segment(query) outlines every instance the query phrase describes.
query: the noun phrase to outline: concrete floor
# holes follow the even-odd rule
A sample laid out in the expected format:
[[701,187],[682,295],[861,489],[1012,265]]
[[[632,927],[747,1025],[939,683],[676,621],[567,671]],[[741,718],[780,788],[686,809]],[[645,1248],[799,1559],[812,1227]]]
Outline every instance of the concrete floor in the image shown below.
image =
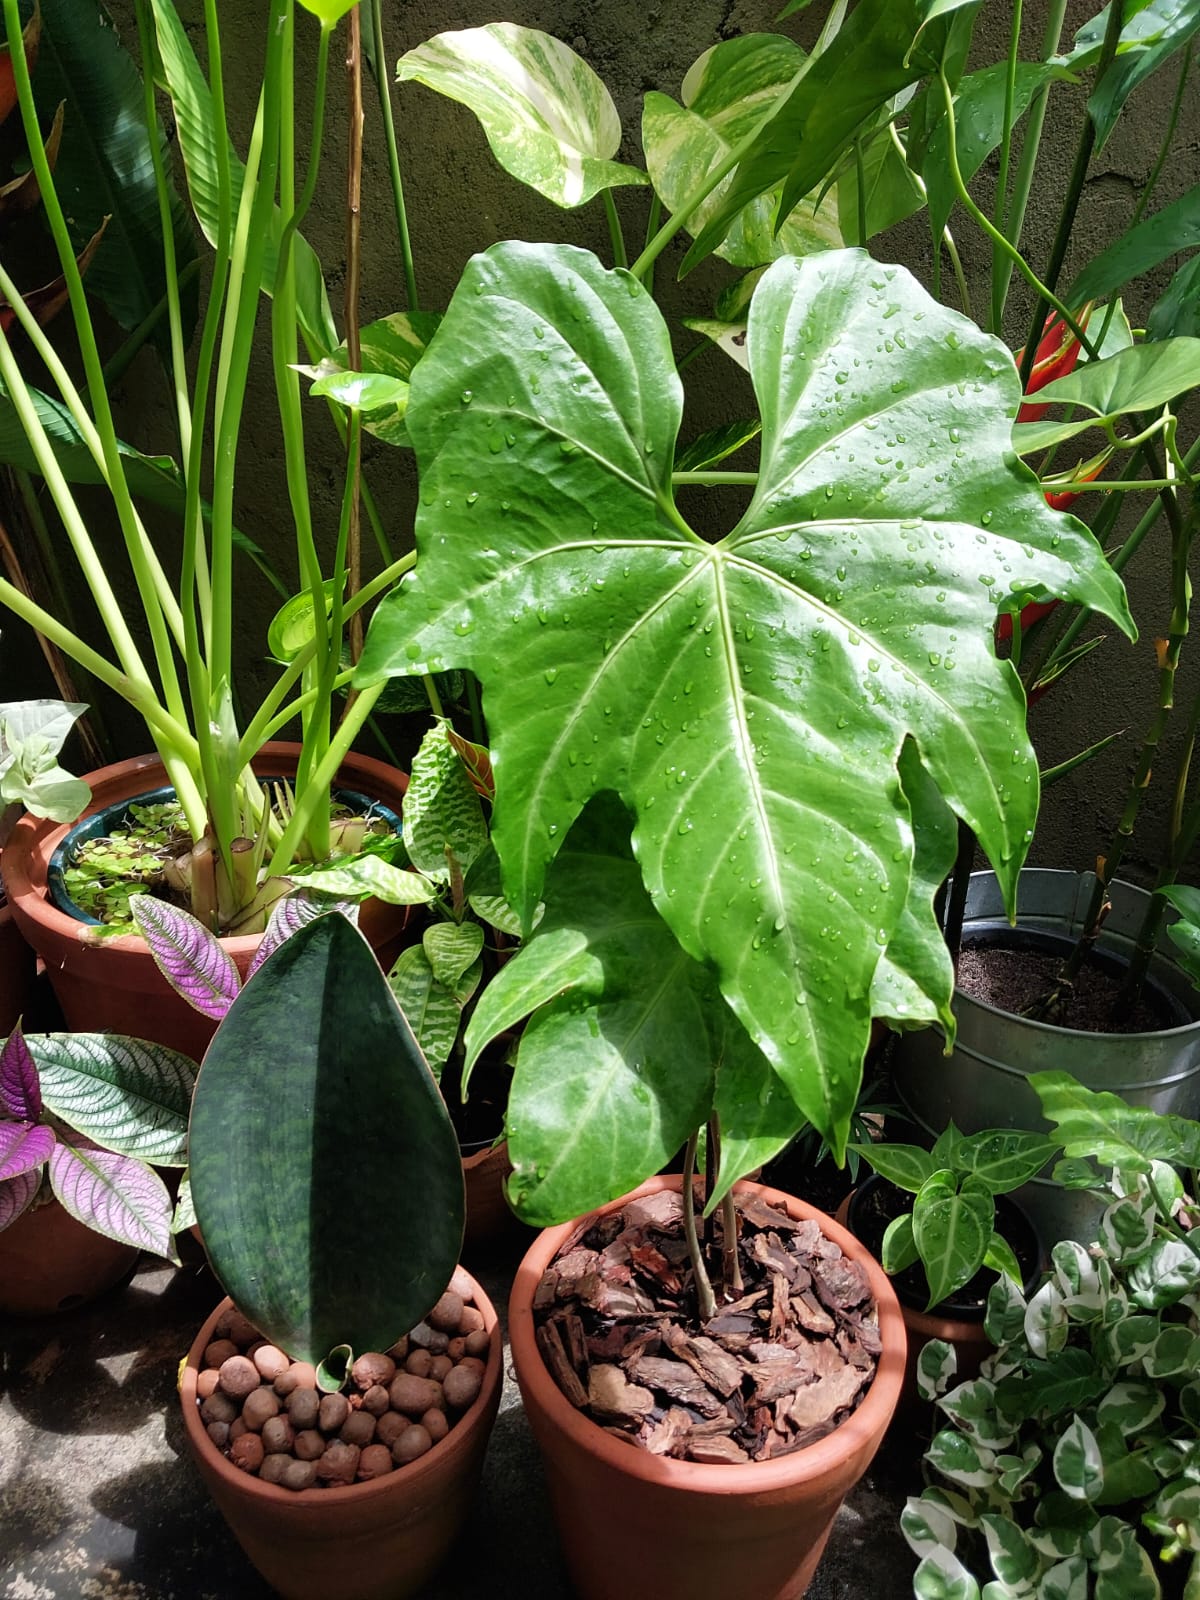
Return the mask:
[[[125,1285],[87,1308],[52,1319],[9,1322],[0,1331],[0,1600],[266,1600],[272,1592],[251,1568],[208,1498],[187,1454],[175,1394],[176,1369],[198,1326],[221,1295],[206,1266],[195,1264],[178,1271],[150,1263]],[[508,1376],[474,1517],[454,1558],[421,1600],[570,1600],[571,1593],[547,1505],[542,1471],[513,1380]],[[898,1531],[897,1517],[906,1495],[919,1487],[919,1445],[910,1426],[899,1426],[841,1514],[808,1600],[910,1600],[912,1561]],[[504,1255],[469,1263],[502,1309],[520,1244]]]

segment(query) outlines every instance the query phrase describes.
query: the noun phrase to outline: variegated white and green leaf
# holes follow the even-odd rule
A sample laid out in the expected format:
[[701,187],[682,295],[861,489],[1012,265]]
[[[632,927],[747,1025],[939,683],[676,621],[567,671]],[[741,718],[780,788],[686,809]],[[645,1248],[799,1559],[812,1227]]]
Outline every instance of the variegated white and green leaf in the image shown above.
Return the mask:
[[1072,1498],[1091,1502],[1096,1499],[1103,1489],[1104,1471],[1100,1448],[1093,1432],[1077,1414],[1056,1444],[1052,1458],[1055,1477],[1061,1488]]
[[1062,1293],[1052,1280],[1043,1284],[1028,1303],[1024,1319],[1024,1334],[1034,1355],[1044,1358],[1064,1348],[1068,1332],[1068,1317]]
[[1007,1277],[1002,1277],[990,1288],[984,1324],[985,1331],[992,1344],[998,1348],[1007,1345],[1021,1333],[1024,1327],[1027,1308],[1025,1298],[1019,1287]]
[[561,207],[577,207],[605,189],[648,181],[642,170],[613,161],[621,140],[620,120],[611,96],[599,77],[570,47],[539,30],[502,22],[438,35],[403,55],[397,64],[397,82],[415,81],[468,107],[479,120],[496,159],[507,172]]
[[1043,1460],[1044,1454],[1040,1445],[1034,1441],[1026,1444],[1019,1456],[1008,1454],[998,1454],[996,1464],[1000,1472],[997,1487],[1013,1501],[1023,1497],[1024,1486],[1031,1483],[1032,1476]]
[[913,1591],[918,1600],[980,1600],[980,1592],[976,1581],[953,1552],[945,1549],[936,1549],[921,1561],[913,1578]]
[[447,882],[451,877],[450,855],[460,872],[465,874],[488,846],[489,834],[480,799],[460,756],[449,739],[449,724],[439,720],[426,734],[414,758],[403,810],[403,839],[413,865],[436,882]]
[[934,1438],[926,1457],[927,1462],[951,1481],[972,1488],[986,1488],[996,1481],[995,1455],[991,1450],[975,1443],[962,1434],[950,1429],[943,1429]]
[[419,873],[398,867],[375,854],[367,854],[326,866],[316,867],[309,871],[288,873],[298,886],[324,894],[359,900],[372,896],[395,905],[428,904],[436,898],[436,890],[426,877]]
[[1149,1309],[1158,1310],[1174,1305],[1185,1295],[1200,1287],[1200,1259],[1181,1238],[1169,1237],[1156,1240],[1151,1248],[1128,1272],[1127,1281],[1132,1298],[1137,1305]]
[[448,1059],[457,1038],[461,1020],[462,1009],[455,995],[436,979],[432,966],[422,945],[412,945],[403,950],[388,975],[388,982],[432,1070],[437,1074]]
[[440,922],[426,929],[422,938],[423,947],[436,981],[457,996],[463,977],[478,960],[483,947],[483,928],[476,922],[455,923]]
[[932,1500],[928,1491],[919,1497],[909,1497],[900,1518],[901,1531],[915,1556],[921,1560],[941,1547],[954,1552],[956,1546],[958,1523],[942,1505]]
[[1153,1240],[1156,1220],[1156,1209],[1152,1196],[1145,1190],[1140,1197],[1120,1199],[1108,1207],[1100,1221],[1099,1242],[1114,1260],[1134,1259],[1148,1249]]
[[1131,1381],[1116,1383],[1101,1399],[1097,1408],[1097,1419],[1102,1424],[1114,1424],[1126,1436],[1141,1432],[1162,1414],[1165,1404],[1164,1392],[1156,1385]]
[[1097,1263],[1083,1245],[1073,1240],[1064,1240],[1055,1244],[1051,1253],[1051,1266],[1054,1276],[1064,1295],[1074,1301],[1094,1303],[1098,1308],[1102,1301]]
[[1030,1544],[1021,1528],[1011,1518],[995,1513],[983,1513],[980,1518],[980,1524],[986,1541],[993,1570],[997,1578],[1015,1592],[1031,1593],[1033,1581],[1041,1566],[1036,1550]]
[[933,1401],[943,1395],[957,1371],[957,1355],[953,1345],[943,1340],[929,1339],[921,1349],[917,1361],[916,1378],[918,1393],[923,1400]]
[[1175,1377],[1194,1371],[1200,1363],[1200,1340],[1186,1325],[1174,1324],[1162,1328],[1153,1345],[1143,1358],[1145,1373],[1151,1380]]
[[520,919],[502,895],[468,893],[468,903],[472,911],[486,924],[515,939],[519,939],[522,933]]
[[684,327],[709,339],[744,370],[749,371],[750,364],[747,341],[748,327],[745,321],[726,321],[715,318],[684,318]]
[[1079,1555],[1070,1555],[1065,1560],[1058,1562],[1042,1575],[1036,1591],[1037,1600],[1088,1600],[1088,1565]]
[[997,1414],[994,1385],[985,1379],[979,1378],[962,1384],[941,1400],[941,1408],[977,1443],[995,1451],[1006,1449],[1014,1443],[1017,1431]]
[[[720,43],[701,56],[684,79],[682,105],[662,93],[652,92],[645,96],[641,134],[651,178],[668,211],[679,211],[707,173],[716,168],[780,96],[804,64],[804,51],[781,35],[753,34]],[[816,195],[803,198],[775,232],[780,190],[755,197],[737,214],[716,253],[737,266],[756,267],[786,254],[802,255],[843,245],[834,196],[818,205]],[[695,235],[724,202],[728,179],[690,213],[685,225]]]

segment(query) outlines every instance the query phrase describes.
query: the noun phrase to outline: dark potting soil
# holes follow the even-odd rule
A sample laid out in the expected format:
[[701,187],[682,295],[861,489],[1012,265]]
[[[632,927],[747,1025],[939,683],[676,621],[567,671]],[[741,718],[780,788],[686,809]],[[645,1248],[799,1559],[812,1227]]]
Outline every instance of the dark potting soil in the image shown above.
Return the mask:
[[[877,1259],[881,1258],[884,1234],[893,1220],[912,1210],[914,1196],[879,1176],[867,1180],[855,1193],[849,1219],[853,1233]],[[1026,1287],[1036,1279],[1041,1263],[1037,1236],[1029,1220],[1016,1204],[1002,1195],[996,1197],[996,1229],[1014,1250]],[[969,1321],[983,1320],[990,1290],[998,1275],[990,1268],[982,1268],[969,1282],[934,1309],[940,1314]],[[912,1310],[925,1311],[929,1297],[929,1285],[919,1262],[890,1277],[899,1299]]]
[[477,1063],[470,1078],[466,1103],[461,1098],[461,1056],[453,1056],[443,1069],[440,1085],[462,1153],[466,1156],[490,1147],[502,1134],[513,1069],[502,1057],[486,1055]]
[[[743,1293],[702,1326],[698,1323],[678,1193],[662,1191],[631,1201],[571,1240],[545,1274],[533,1301],[540,1353],[567,1399],[609,1433],[658,1455],[709,1463],[760,1461],[787,1454],[824,1436],[856,1409],[873,1377],[881,1347],[876,1307],[866,1274],[810,1221],[797,1222],[757,1197],[738,1202],[738,1254],[744,1281]],[[716,1217],[710,1268],[713,1273],[720,1256],[721,1221]]]
[[[1039,1015],[1030,1009],[1043,997],[1054,993],[1062,963],[1060,954],[1028,950],[1012,950],[990,945],[962,947],[957,968],[957,985],[973,999],[1017,1015]],[[1153,989],[1146,989],[1136,1005],[1115,1016],[1111,1013],[1121,978],[1092,964],[1083,966],[1070,989],[1042,1019],[1060,1027],[1095,1033],[1138,1033],[1176,1026],[1179,1020]]]

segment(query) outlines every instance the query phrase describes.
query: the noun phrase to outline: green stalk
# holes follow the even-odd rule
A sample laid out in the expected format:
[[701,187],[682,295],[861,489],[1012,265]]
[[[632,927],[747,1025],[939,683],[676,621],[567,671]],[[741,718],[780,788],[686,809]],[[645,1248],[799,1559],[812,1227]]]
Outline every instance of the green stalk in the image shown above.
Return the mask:
[[693,1177],[699,1134],[697,1129],[688,1140],[683,1164],[682,1195],[684,1229],[690,1263],[692,1267],[697,1300],[698,1321],[703,1325],[716,1315],[716,1301],[700,1248],[696,1227]]
[[[57,194],[41,136],[22,36],[17,0],[2,0],[13,75],[32,167],[36,174],[43,208],[60,260],[96,418],[106,472],[142,607],[149,628],[159,681],[167,709],[173,717],[182,720],[183,701],[155,572],[158,564],[132,503],[117,443],[117,434],[102,377],[102,364],[68,225]],[[63,482],[67,499],[73,498]]]
[[[106,389],[111,390],[118,385],[168,310],[168,294],[164,294],[146,316],[128,335],[117,350],[105,363],[102,374]],[[198,255],[178,272],[178,286],[180,290],[200,275],[202,262]]]
[[[1005,231],[1012,135],[1014,123],[1016,80],[1022,22],[1023,0],[1013,0],[1013,14],[1010,28],[1002,134],[996,188],[996,208],[994,222],[998,231]],[[989,331],[1000,337],[1003,311],[1003,303],[997,299],[998,276],[1002,257],[1000,247],[994,244],[992,255],[992,295]]]
[[[1070,241],[1096,138],[1095,125],[1090,115],[1085,114],[1072,171],[1043,281],[1047,291],[1055,291]],[[1046,318],[1049,295],[1044,293],[1035,303],[1020,371],[1022,392],[1026,391]],[[1124,15],[1124,5],[1114,3],[1110,9],[1096,77],[1096,85],[1101,83],[1116,54]]]
[[745,471],[681,471],[672,473],[672,483],[676,485],[715,485],[730,484],[754,486],[758,481],[758,473]]
[[866,249],[868,236],[867,231],[866,179],[861,138],[855,138],[854,143],[854,157],[857,182],[856,185],[857,215],[856,219],[858,236],[857,243],[860,248]]
[[401,169],[385,64],[386,59],[382,27],[382,0],[368,0],[376,64],[376,79],[385,136],[389,173],[406,285],[407,306],[410,314],[418,314],[419,306],[414,261],[406,210]]
[[1190,43],[1185,53],[1177,84],[1166,131],[1154,165],[1139,196],[1129,226],[1130,230],[1139,223],[1145,213],[1163,170],[1174,140],[1182,107],[1184,92],[1190,75],[1193,56],[1193,47]]
[[[992,296],[993,316],[997,329],[1001,328],[1014,261],[1014,252],[1018,252],[1027,207],[1035,174],[1051,85],[1048,81],[1036,93],[1025,120],[1025,132],[1012,199],[1008,207],[1003,235],[1011,248],[1008,252],[993,242]],[[1067,0],[1050,0],[1040,59],[1044,62],[1057,54],[1065,19]]]
[[326,794],[351,746],[371,712],[384,686],[383,680],[362,691],[331,739],[325,753],[304,790],[297,792],[294,812],[276,849],[268,872],[269,876],[281,875],[295,857],[301,839],[305,837],[321,794]]
[[628,257],[622,227],[611,189],[607,188],[602,191],[602,200],[608,225],[613,255],[614,267],[624,269],[628,267]]

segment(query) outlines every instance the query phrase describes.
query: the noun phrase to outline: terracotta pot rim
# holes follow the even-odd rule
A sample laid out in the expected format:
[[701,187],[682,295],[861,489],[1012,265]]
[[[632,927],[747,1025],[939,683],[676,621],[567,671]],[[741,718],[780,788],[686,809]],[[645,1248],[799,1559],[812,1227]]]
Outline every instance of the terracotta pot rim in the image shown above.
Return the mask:
[[716,1496],[759,1493],[821,1477],[846,1453],[848,1443],[884,1430],[899,1400],[905,1371],[906,1335],[902,1311],[886,1274],[857,1239],[833,1219],[803,1201],[767,1186],[743,1181],[735,1185],[735,1193],[757,1196],[782,1207],[794,1218],[817,1220],[822,1232],[866,1271],[877,1304],[883,1348],[874,1377],[859,1407],[826,1437],[774,1460],[724,1465],[678,1461],[653,1455],[633,1445],[618,1441],[571,1405],[548,1372],[536,1347],[532,1309],[533,1294],[545,1269],[566,1239],[582,1226],[638,1197],[681,1186],[679,1175],[652,1178],[631,1193],[579,1219],[542,1231],[522,1260],[514,1280],[509,1309],[509,1337],[519,1382],[537,1389],[538,1402],[553,1425],[606,1465],[644,1482]]
[[309,1507],[364,1506],[374,1497],[397,1492],[396,1483],[402,1479],[406,1490],[419,1490],[423,1479],[444,1464],[456,1437],[460,1453],[473,1431],[472,1423],[487,1411],[489,1402],[502,1381],[502,1343],[496,1310],[476,1278],[468,1273],[474,1287],[473,1301],[483,1318],[490,1340],[488,1359],[479,1394],[444,1438],[421,1458],[374,1480],[337,1487],[293,1491],[238,1470],[210,1440],[200,1418],[196,1397],[197,1379],[204,1350],[220,1315],[234,1303],[227,1295],[206,1320],[191,1347],[180,1379],[179,1392],[185,1427],[192,1446],[227,1489],[250,1500],[302,1510]]
[[[49,898],[45,868],[50,856],[73,824],[58,824],[49,819],[37,819],[27,813],[17,820],[5,849],[5,889],[9,904],[18,903],[18,920],[24,917],[61,937],[126,953],[147,951],[146,942],[137,934],[98,938],[92,924],[83,923],[60,910]],[[148,754],[117,762],[82,775],[94,790],[113,780],[122,780],[142,771],[164,770],[160,756]],[[365,778],[407,779],[404,773],[374,758],[351,751],[342,764],[342,771],[358,771]],[[270,741],[253,758],[267,767],[297,755],[301,746],[289,741]],[[222,936],[221,943],[233,955],[252,956],[263,936],[259,934]],[[81,816],[85,817],[103,808],[106,802],[93,800]]]

